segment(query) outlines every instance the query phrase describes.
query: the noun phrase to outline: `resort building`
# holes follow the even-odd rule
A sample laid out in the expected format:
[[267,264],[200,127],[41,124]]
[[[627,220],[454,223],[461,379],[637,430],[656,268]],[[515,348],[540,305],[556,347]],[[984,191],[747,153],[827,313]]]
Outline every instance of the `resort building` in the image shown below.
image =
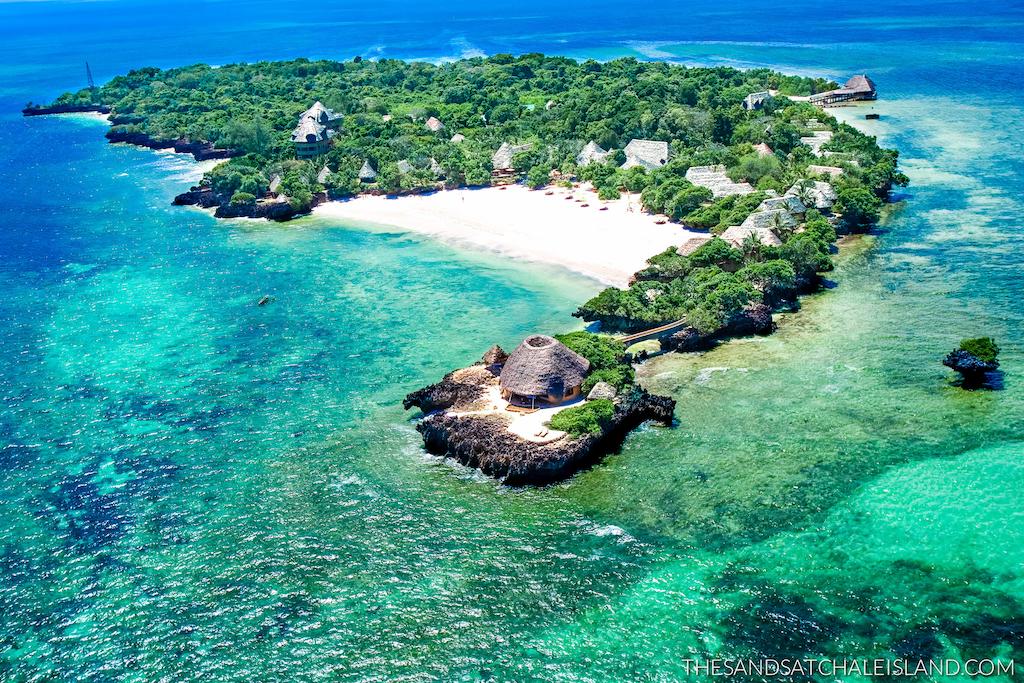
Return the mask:
[[695,185],[706,188],[711,190],[714,198],[718,198],[733,195],[744,195],[753,193],[755,189],[749,183],[743,182],[737,183],[732,181],[726,174],[726,167],[721,165],[690,167],[685,174],[686,180]]
[[582,168],[592,163],[601,163],[609,156],[610,152],[605,150],[594,141],[589,141],[583,148],[576,157],[577,166]]
[[396,165],[398,172],[403,175],[412,173],[414,169],[413,165],[406,159],[402,159],[397,162]]
[[457,133],[451,137],[450,142],[458,144],[462,142],[466,139],[464,135],[460,133]]
[[668,142],[639,139],[633,139],[625,146],[626,161],[622,164],[621,169],[628,169],[638,166],[651,170],[665,165],[669,157],[669,146]]
[[816,131],[810,136],[801,137],[800,142],[810,147],[814,156],[822,156],[822,146],[831,141],[834,133],[827,131]]
[[492,156],[492,183],[496,185],[503,185],[515,182],[516,178],[516,170],[513,166],[513,159],[515,155],[532,149],[532,144],[513,145],[507,142],[503,142],[499,148]]
[[425,124],[426,128],[433,132],[439,132],[445,128],[444,124],[438,119],[432,116],[428,118]]
[[359,172],[359,180],[364,183],[372,183],[376,181],[377,177],[377,173],[371,165],[369,159],[365,160]]
[[798,197],[809,208],[814,208],[820,211],[830,211],[837,198],[836,190],[829,183],[822,181],[802,180],[793,185],[785,194]]
[[812,165],[807,166],[807,173],[814,175],[827,175],[833,178],[843,175],[844,172],[842,168],[832,166]]
[[502,397],[512,405],[533,408],[548,405],[557,405],[579,397],[583,382],[590,369],[589,361],[548,335],[532,335],[524,340],[509,356],[502,368],[499,378],[499,384]]
[[739,249],[743,247],[746,241],[752,237],[764,245],[769,246],[782,246],[782,241],[774,231],[768,227],[736,226],[731,226],[719,236],[732,246]]
[[756,110],[761,109],[768,100],[772,98],[772,91],[761,91],[748,94],[744,99],[742,105],[745,110]]
[[775,231],[790,230],[795,230],[799,226],[799,221],[785,209],[779,208],[762,211],[756,211],[752,213],[741,223],[740,227],[757,229],[766,228]]
[[810,96],[809,101],[814,104],[821,106],[825,106],[843,102],[871,100],[877,99],[877,89],[872,80],[864,74],[851,77],[842,88],[828,91]]
[[798,217],[802,217],[806,214],[807,208],[796,195],[786,195],[779,197],[770,197],[764,200],[755,210],[755,212],[764,212],[776,210],[783,210],[792,215]]
[[326,108],[321,102],[317,101],[307,110],[300,115],[298,123],[291,136],[291,141],[295,147],[296,157],[300,159],[308,159],[317,157],[326,153],[330,146],[330,139],[334,132],[341,123],[343,117]]
[[332,174],[333,173],[329,167],[325,164],[318,173],[317,178],[317,182],[322,185],[324,185]]
[[680,245],[677,249],[677,253],[681,256],[689,256],[702,246],[712,240],[714,236],[708,235],[697,235],[689,238]]

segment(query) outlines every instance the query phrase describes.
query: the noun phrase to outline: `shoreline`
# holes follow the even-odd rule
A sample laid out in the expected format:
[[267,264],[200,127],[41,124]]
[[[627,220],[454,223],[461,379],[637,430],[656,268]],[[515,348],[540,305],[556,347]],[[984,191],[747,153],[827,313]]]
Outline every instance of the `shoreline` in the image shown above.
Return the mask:
[[706,233],[689,230],[677,223],[657,224],[665,218],[641,211],[638,194],[602,203],[590,189],[549,188],[545,190],[532,190],[520,185],[473,189],[443,190],[429,194],[392,197],[366,195],[343,201],[324,202],[313,209],[312,216],[331,222],[347,222],[366,227],[383,227],[427,235],[445,242],[486,250],[511,258],[560,266],[606,285],[625,287],[634,273],[644,268],[650,257],[695,236]]

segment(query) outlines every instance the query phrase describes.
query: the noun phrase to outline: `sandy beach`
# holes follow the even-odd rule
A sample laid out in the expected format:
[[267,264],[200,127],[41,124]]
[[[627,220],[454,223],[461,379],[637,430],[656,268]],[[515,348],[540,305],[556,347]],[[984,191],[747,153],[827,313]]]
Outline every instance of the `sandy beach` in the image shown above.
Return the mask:
[[562,266],[610,285],[625,286],[632,274],[643,267],[649,257],[698,234],[671,223],[657,224],[659,217],[641,211],[638,194],[608,202],[600,202],[594,192],[582,189],[553,189],[533,191],[521,186],[501,188],[465,189],[438,192],[427,195],[395,198],[364,196],[347,201],[326,203],[314,209],[317,216],[370,225],[395,227],[464,245],[491,250],[512,257]]

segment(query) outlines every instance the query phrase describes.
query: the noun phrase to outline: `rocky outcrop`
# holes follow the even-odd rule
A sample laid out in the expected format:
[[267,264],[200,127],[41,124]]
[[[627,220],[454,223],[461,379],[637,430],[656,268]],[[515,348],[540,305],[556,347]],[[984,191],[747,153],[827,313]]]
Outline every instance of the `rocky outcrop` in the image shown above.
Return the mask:
[[106,136],[109,141],[125,143],[153,149],[172,149],[176,152],[190,154],[198,161],[213,159],[225,159],[241,155],[242,153],[236,150],[217,148],[212,143],[204,141],[195,141],[184,138],[171,140],[156,138],[140,131],[115,127],[106,132]]
[[23,116],[35,116],[70,113],[89,113],[93,112],[101,114],[108,114],[112,111],[109,106],[97,104],[56,104],[48,106],[36,105],[26,106],[22,111]]
[[[651,394],[637,387],[617,405],[611,422],[601,434],[584,436],[573,439],[567,437],[550,444],[538,444],[526,441],[508,432],[506,422],[497,415],[455,415],[435,413],[422,420],[417,426],[428,452],[455,459],[511,486],[542,485],[562,480],[617,449],[630,431],[647,421],[655,421],[668,426],[672,425],[675,403],[673,399]],[[430,390],[440,385],[425,388]]]
[[310,208],[299,212],[286,201],[281,201],[271,197],[250,203],[233,204],[212,191],[209,186],[199,185],[175,197],[172,204],[182,206],[197,206],[201,208],[215,208],[215,216],[219,218],[261,218],[276,221],[286,221],[309,212],[311,208],[327,200],[324,194],[314,195]]
[[998,361],[985,361],[966,351],[958,349],[951,352],[943,359],[943,364],[957,372],[962,376],[962,387],[972,389],[1001,384],[996,376],[999,366]]
[[711,334],[703,334],[695,328],[687,327],[661,340],[661,348],[665,351],[689,352],[706,350],[723,340],[734,337],[771,334],[775,329],[771,308],[763,303],[756,303],[748,306],[732,317],[726,326]]
[[418,407],[423,413],[429,413],[440,410],[446,410],[458,404],[469,404],[480,398],[484,391],[483,387],[475,383],[457,381],[454,377],[458,371],[447,374],[440,382],[422,388],[407,395],[403,401],[403,407],[407,410],[413,407]]

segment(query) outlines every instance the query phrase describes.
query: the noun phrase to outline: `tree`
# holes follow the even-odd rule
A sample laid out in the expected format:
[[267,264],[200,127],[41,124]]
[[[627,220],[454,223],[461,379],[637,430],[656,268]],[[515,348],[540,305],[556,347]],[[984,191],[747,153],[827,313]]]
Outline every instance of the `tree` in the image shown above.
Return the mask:
[[882,202],[869,190],[863,187],[845,187],[838,191],[835,205],[835,209],[842,214],[842,224],[851,231],[864,231],[870,228],[879,220]]
[[534,189],[538,189],[547,185],[550,180],[550,168],[542,164],[538,164],[531,167],[527,175],[527,185]]

